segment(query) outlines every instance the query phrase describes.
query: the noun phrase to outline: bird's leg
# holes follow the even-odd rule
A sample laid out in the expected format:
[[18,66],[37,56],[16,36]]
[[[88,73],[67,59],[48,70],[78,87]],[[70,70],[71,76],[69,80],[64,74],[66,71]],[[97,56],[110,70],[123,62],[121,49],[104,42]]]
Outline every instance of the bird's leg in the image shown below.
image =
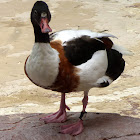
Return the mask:
[[55,113],[42,118],[39,120],[42,120],[46,123],[56,123],[65,122],[67,118],[66,111],[66,109],[70,110],[70,108],[66,105],[65,100],[65,93],[61,93],[61,100],[60,107],[59,111],[58,111]]
[[86,94],[87,92],[84,94],[84,97],[82,101],[83,105],[83,109],[81,113],[79,118],[82,120],[83,117],[85,117],[87,112],[85,111],[86,109],[86,107],[88,103],[88,95]]
[[83,124],[83,120],[82,119],[86,112],[85,110],[88,103],[88,91],[84,91],[84,97],[82,101],[83,105],[83,109],[79,118],[81,119],[77,122],[72,124],[61,126],[61,128],[60,132],[64,134],[69,134],[74,136],[79,134],[82,133],[83,129],[84,129]]

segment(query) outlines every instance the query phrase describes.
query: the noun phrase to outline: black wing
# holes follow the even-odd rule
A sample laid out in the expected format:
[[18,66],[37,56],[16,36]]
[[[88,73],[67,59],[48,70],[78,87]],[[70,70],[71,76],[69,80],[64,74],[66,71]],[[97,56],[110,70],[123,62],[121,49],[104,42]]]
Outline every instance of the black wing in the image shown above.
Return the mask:
[[63,47],[64,47],[65,55],[69,61],[71,63],[76,66],[77,65],[79,65],[86,62],[90,59],[91,59],[91,58],[95,52],[101,50],[105,50],[106,46],[102,41],[94,38],[90,38],[89,36],[81,36],[83,37],[73,39],[73,40],[66,42]]

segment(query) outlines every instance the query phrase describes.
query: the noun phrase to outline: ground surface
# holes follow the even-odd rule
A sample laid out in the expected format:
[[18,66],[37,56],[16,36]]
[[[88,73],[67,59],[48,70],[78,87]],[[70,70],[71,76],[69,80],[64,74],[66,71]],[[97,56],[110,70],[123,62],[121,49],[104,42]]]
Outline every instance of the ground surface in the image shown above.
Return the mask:
[[[133,118],[129,117],[123,117],[117,114],[107,114],[103,113],[101,114],[97,114],[89,112],[86,119],[84,123],[85,128],[82,134],[79,135],[74,137],[69,135],[59,134],[60,128],[59,129],[60,124],[44,124],[44,122],[39,121],[40,116],[41,117],[45,115],[43,114],[20,114],[9,116],[5,116],[1,117],[2,122],[0,125],[0,138],[3,140],[140,140],[140,119]],[[79,114],[80,113],[68,113],[68,121],[64,124],[76,121]]]
[[[109,87],[101,89],[91,89],[89,95],[89,103],[86,111],[91,113],[86,117],[89,118],[89,123],[86,119],[85,130],[81,136],[79,136],[72,139],[77,139],[83,136],[89,136],[90,129],[94,135],[94,131],[99,131],[95,137],[98,140],[100,135],[104,134],[107,137],[100,137],[102,138],[109,138],[113,140],[124,140],[116,137],[130,135],[131,139],[138,140],[134,134],[139,134],[140,121],[139,119],[127,118],[121,116],[128,116],[136,118],[140,118],[140,48],[140,1],[138,0],[95,0],[78,0],[74,1],[70,0],[67,1],[63,0],[48,0],[47,2],[50,8],[52,15],[52,20],[50,25],[54,32],[63,29],[89,29],[93,31],[99,31],[108,30],[107,32],[112,34],[118,37],[118,39],[113,39],[114,42],[119,45],[124,46],[133,52],[134,56],[124,56],[126,63],[126,68],[122,76]],[[2,125],[0,132],[1,133],[0,138],[3,140],[11,140],[11,137],[7,137],[6,134],[13,135],[18,129],[18,123],[13,124],[14,120],[19,121],[21,125],[28,126],[24,128],[23,135],[21,130],[17,131],[24,139],[25,132],[29,131],[33,132],[34,129],[40,132],[39,135],[43,134],[49,130],[49,137],[55,135],[63,138],[64,136],[58,134],[58,124],[43,125],[38,121],[39,115],[33,113],[46,113],[55,112],[59,107],[60,93],[50,91],[39,88],[32,84],[26,77],[24,73],[24,64],[26,57],[30,54],[34,41],[33,30],[30,21],[30,12],[35,0],[0,0],[0,61],[1,68],[0,73],[0,125]],[[81,102],[83,95],[82,91],[81,93],[75,93],[67,94],[66,102],[71,109],[71,112],[80,112],[82,108]],[[114,124],[105,122],[107,126],[98,128],[93,117],[101,119],[103,117],[111,118]],[[95,116],[91,112],[116,113],[122,115],[102,114]],[[31,118],[34,126],[42,125],[41,129],[32,127],[32,125],[28,122]],[[118,135],[117,130],[124,126],[123,131],[120,129],[121,135]],[[124,124],[128,121],[128,124],[134,124],[129,127]],[[116,119],[124,123],[116,123]],[[20,139],[13,136],[13,140]],[[118,125],[117,129],[110,126],[114,126]],[[21,116],[12,114],[22,114]],[[41,140],[41,138],[33,138],[36,139]],[[131,131],[127,130],[132,127]],[[7,132],[3,132],[4,128]],[[33,139],[27,137],[28,140]],[[22,123],[27,121],[27,124]],[[91,126],[88,128],[88,123]],[[90,139],[90,136],[85,138]],[[94,129],[96,125],[97,130]],[[126,122],[122,121],[126,119]],[[27,117],[26,119],[20,120]],[[69,135],[67,138],[70,139]],[[76,119],[77,115],[74,119]],[[33,120],[30,116],[32,116]],[[11,116],[4,116],[9,115]]]

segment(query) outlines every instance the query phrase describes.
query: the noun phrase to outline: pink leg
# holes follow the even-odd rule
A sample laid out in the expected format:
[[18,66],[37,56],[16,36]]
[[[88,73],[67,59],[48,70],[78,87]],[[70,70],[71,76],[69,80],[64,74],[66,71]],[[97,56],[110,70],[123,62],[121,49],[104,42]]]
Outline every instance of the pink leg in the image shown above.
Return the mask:
[[82,101],[83,105],[83,109],[80,116],[80,120],[77,122],[72,124],[61,126],[61,128],[60,132],[64,134],[69,134],[74,136],[79,134],[82,133],[83,129],[84,129],[83,124],[82,116],[83,117],[84,116],[86,107],[88,103],[88,91],[87,91],[85,92],[84,93],[84,97]]
[[88,96],[86,95],[84,95],[84,97],[82,101],[83,105],[83,112],[85,112],[86,107],[88,103]]
[[67,118],[66,113],[66,109],[70,110],[70,109],[65,103],[65,93],[61,93],[61,100],[60,107],[59,111],[58,111],[55,113],[45,117],[39,119],[42,120],[46,123],[56,123],[65,122]]

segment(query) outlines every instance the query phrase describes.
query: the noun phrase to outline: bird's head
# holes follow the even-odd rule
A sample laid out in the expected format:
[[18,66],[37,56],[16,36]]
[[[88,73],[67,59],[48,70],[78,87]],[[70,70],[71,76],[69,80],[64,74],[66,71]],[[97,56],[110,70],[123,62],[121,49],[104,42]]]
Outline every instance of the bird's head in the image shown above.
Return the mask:
[[35,28],[39,27],[42,33],[48,33],[52,31],[52,30],[49,25],[49,23],[51,19],[51,14],[49,10],[48,6],[45,2],[41,1],[37,1],[34,5],[31,12],[31,21],[33,25],[34,29]]

